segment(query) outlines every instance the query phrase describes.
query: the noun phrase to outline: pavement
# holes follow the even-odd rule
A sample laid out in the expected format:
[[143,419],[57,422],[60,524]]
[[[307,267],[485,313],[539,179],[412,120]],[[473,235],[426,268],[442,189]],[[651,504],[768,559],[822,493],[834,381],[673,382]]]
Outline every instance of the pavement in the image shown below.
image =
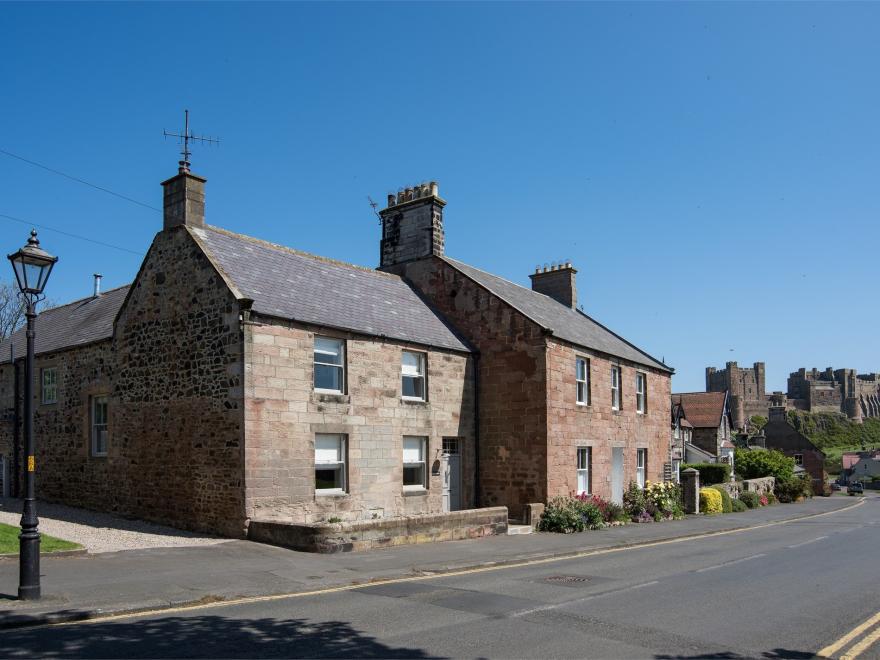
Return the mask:
[[[880,497],[834,498],[756,511],[749,528],[604,550],[583,551],[590,544],[597,548],[604,533],[554,537],[513,537],[475,544],[504,558],[519,555],[505,550],[511,542],[534,551],[552,538],[557,552],[567,543],[581,554],[571,558],[527,560],[431,575],[411,575],[412,567],[405,555],[385,550],[367,555],[316,558],[327,567],[353,568],[356,561],[367,575],[381,573],[396,560],[399,576],[371,584],[213,603],[50,626],[3,631],[0,635],[0,657],[70,657],[107,658],[206,657],[571,658],[832,658],[860,660],[880,659],[880,616],[876,594],[876,549],[880,536]],[[447,543],[419,547],[426,560],[416,571],[463,556],[458,549],[472,545]],[[679,524],[680,533],[731,521],[729,516]],[[626,533],[660,533],[666,524],[625,527]],[[302,555],[292,554],[285,563],[290,573],[278,580],[290,580]]]
[[163,547],[64,557],[41,557],[43,598],[37,602],[16,601],[18,565],[13,559],[0,560],[0,628],[42,625],[46,623],[92,619],[112,614],[163,609],[214,602],[307,593],[405,578],[447,574],[481,568],[596,554],[616,549],[662,543],[678,545],[698,536],[728,534],[744,528],[760,529],[856,506],[862,498],[830,497],[718,516],[692,516],[680,521],[630,525],[570,535],[546,534],[520,535],[389,548],[362,553],[327,555],[304,553],[240,540],[188,547]]

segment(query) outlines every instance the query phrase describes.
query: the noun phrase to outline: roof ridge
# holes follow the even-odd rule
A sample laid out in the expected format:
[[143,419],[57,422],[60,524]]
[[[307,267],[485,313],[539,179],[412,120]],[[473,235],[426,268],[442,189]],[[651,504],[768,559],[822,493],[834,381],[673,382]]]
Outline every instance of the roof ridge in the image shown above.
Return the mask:
[[358,265],[307,252],[294,248],[244,234],[211,225],[206,225],[203,227],[193,229],[210,230],[222,234],[264,246],[265,247],[326,263],[351,268],[359,271],[376,274],[392,279],[401,280],[400,276],[373,268]]
[[130,287],[133,283],[129,281],[129,283],[112,288],[102,292],[97,296],[87,296],[65,303],[52,307],[48,307],[38,313],[38,316],[48,312],[57,310],[101,297],[124,288]]
[[[654,368],[660,367],[674,374],[674,369],[665,364],[595,319],[579,309],[569,307],[547,295],[529,288],[500,276],[467,263],[444,255],[439,255],[441,259],[449,262],[454,266],[458,264],[465,266],[474,270],[517,287],[527,292],[541,296],[559,305],[561,309],[568,310],[582,316],[631,348],[652,362]],[[542,327],[547,328],[545,324],[533,318],[529,314],[515,306],[508,299],[507,303]],[[493,291],[495,295],[504,298],[500,293]]]

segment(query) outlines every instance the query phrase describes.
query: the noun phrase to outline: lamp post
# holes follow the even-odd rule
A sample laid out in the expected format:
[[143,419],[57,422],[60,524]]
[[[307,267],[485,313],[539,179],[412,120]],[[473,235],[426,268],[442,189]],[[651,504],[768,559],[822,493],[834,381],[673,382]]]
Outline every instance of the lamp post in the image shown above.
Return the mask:
[[24,391],[23,417],[26,448],[25,497],[21,522],[20,545],[20,576],[18,596],[22,600],[35,600],[41,597],[39,563],[40,537],[36,512],[35,487],[35,450],[33,432],[33,372],[36,305],[43,297],[43,291],[52,269],[58,258],[51,255],[40,247],[36,230],[32,230],[26,245],[8,257],[12,264],[21,296],[26,305],[26,330],[27,348]]

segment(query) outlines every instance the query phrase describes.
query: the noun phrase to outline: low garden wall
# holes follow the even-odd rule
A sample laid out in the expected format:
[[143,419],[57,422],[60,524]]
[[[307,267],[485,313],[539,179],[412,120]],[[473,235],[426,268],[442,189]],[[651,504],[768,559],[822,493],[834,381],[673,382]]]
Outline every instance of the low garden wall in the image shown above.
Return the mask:
[[744,492],[755,492],[761,495],[766,495],[769,493],[773,493],[775,484],[775,478],[771,476],[771,477],[758,478],[742,481]]
[[308,552],[331,553],[369,550],[377,548],[420,543],[477,538],[506,533],[508,524],[508,511],[505,506],[434,514],[348,523],[329,523],[307,524],[270,520],[251,520],[248,529],[248,539],[255,541]]

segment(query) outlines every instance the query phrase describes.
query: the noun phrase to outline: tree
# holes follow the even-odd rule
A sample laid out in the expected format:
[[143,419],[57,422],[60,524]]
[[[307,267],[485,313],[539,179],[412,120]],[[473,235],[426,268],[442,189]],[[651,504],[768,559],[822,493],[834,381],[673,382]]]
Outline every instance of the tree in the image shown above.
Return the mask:
[[5,339],[16,331],[24,322],[24,307],[20,298],[18,289],[15,285],[4,281],[0,281],[0,340]]
[[793,478],[795,463],[793,459],[776,450],[770,450],[753,448],[751,449],[736,449],[734,461],[737,473],[744,479],[751,479],[771,476],[785,480]]
[[768,423],[768,419],[761,415],[752,415],[749,420],[749,431],[752,433],[756,433],[762,429]]

